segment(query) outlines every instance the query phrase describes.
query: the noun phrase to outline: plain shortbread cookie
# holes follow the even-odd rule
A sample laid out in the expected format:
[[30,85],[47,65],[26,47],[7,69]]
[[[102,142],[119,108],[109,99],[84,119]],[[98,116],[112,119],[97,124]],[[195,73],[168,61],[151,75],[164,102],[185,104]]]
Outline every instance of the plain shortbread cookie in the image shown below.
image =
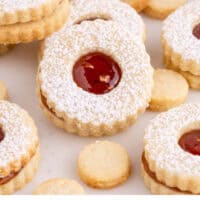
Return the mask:
[[185,101],[187,97],[189,87],[186,80],[178,73],[171,70],[163,69],[156,69],[154,73],[154,86],[151,100],[149,108],[154,111],[164,111],[179,105]]
[[106,141],[98,141],[85,147],[80,153],[78,160],[78,171],[81,178],[86,184],[92,187],[97,188],[105,189],[106,188],[111,188],[120,184],[126,181],[130,174],[131,170],[130,158],[126,150],[120,145],[112,142]]
[[73,195],[84,194],[84,191],[81,185],[76,182],[77,181],[67,179],[55,178],[57,179],[52,179],[45,182],[44,182],[40,185],[34,190],[33,194],[38,195]]

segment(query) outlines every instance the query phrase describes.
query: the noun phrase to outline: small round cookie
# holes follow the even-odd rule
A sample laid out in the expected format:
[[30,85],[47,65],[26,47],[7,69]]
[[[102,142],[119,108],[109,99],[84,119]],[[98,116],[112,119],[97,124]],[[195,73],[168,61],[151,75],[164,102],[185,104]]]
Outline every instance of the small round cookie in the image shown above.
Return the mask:
[[167,18],[164,24],[162,32],[162,40],[163,44],[164,60],[166,64],[171,63],[176,68],[182,71],[189,72],[196,76],[200,76],[200,57],[199,53],[200,49],[199,41],[200,37],[200,27],[199,23],[200,11],[200,0],[194,0],[187,3],[187,4],[180,8]]
[[79,24],[84,21],[88,20],[103,19],[101,20],[113,21],[119,23],[123,26],[124,29],[130,30],[135,40],[140,42],[143,43],[146,37],[146,28],[144,23],[140,15],[136,14],[138,13],[128,5],[118,0],[100,0],[102,1],[96,0],[74,0],[71,2],[70,9],[70,14],[66,25],[66,29],[69,25]]
[[78,171],[81,179],[88,185],[95,188],[104,189],[111,188],[123,183],[127,180],[130,175],[131,171],[131,165],[129,156],[126,150],[120,145],[112,142],[106,141],[97,141],[97,142],[86,146],[80,153],[78,160]]
[[46,115],[58,126],[64,128],[67,132],[74,133],[83,136],[93,136],[112,135],[121,131],[133,124],[140,114],[144,112],[147,107],[150,100],[153,84],[153,70],[150,64],[150,59],[143,46],[135,43],[130,32],[123,29],[122,25],[110,21],[96,20],[92,22],[86,21],[80,24],[72,26],[46,39],[41,50],[43,55],[40,62],[37,79],[38,91],[41,105],[44,110]]
[[6,45],[0,44],[0,56],[1,56],[7,53],[12,50],[15,46],[16,45]]
[[84,194],[84,190],[83,190],[82,186],[75,181],[73,180],[57,178],[58,179],[52,179],[45,182],[40,185],[34,190],[33,194],[36,195],[79,195]]
[[[35,40],[41,40],[61,28],[65,23],[69,13],[69,4],[68,0],[38,0],[34,1],[30,0],[26,1],[25,0],[21,0],[20,3],[16,3],[16,0],[7,2],[3,0],[0,5],[3,9],[3,12],[1,9],[1,17],[7,16],[7,12],[11,13],[8,18],[8,21],[5,21],[5,24],[0,25],[0,44],[17,44],[23,42],[31,42]],[[50,7],[46,6],[45,2],[49,2]],[[22,18],[17,18],[18,15],[22,16]],[[50,3],[50,1],[53,2],[55,3]],[[13,24],[16,20],[18,21]],[[13,19],[11,18],[13,14]],[[27,20],[26,18],[27,15]]]
[[144,9],[144,13],[151,17],[159,19],[163,19],[165,18],[179,7],[186,3],[187,0],[149,0],[148,6]]
[[187,81],[178,73],[171,70],[163,69],[156,69],[154,72],[154,85],[151,99],[149,107],[150,110],[155,111],[165,111],[173,107],[175,107],[185,102],[186,98],[187,98],[188,94],[189,87]]
[[185,71],[180,70],[177,66],[173,65],[171,61],[168,59],[165,63],[167,68],[175,71],[181,74],[187,81],[190,87],[190,88],[198,90],[200,89],[200,75],[193,75],[192,73]]
[[0,81],[0,100],[7,100],[8,98],[8,92],[6,87],[2,81]]
[[[198,167],[200,163],[200,104],[184,104],[178,107],[162,113],[152,120],[147,128],[145,132],[144,141],[144,152],[142,158],[142,167],[145,172],[144,176],[146,183],[150,178],[150,181],[147,185],[151,187],[152,180],[156,182],[156,186],[160,186],[166,189],[167,194],[172,192],[182,194],[200,194],[200,172]],[[161,193],[161,189],[155,190],[151,188],[152,192]]]
[[37,130],[33,121],[26,111],[25,111],[16,105],[5,101],[0,101],[0,194],[10,194],[22,188],[29,182],[33,179],[37,170],[39,162],[40,155],[39,150],[39,141],[37,133]]
[[141,11],[145,8],[146,8],[149,2],[149,0],[121,0],[131,5],[132,7],[136,9],[136,11],[140,12]]

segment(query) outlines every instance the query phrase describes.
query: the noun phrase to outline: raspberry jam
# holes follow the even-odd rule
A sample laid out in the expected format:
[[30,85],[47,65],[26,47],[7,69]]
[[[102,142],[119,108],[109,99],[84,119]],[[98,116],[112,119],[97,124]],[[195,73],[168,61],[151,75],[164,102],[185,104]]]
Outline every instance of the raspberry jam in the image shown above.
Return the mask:
[[117,63],[110,57],[104,54],[99,52],[95,52],[82,57],[77,61],[73,68],[73,77],[76,84],[84,90],[88,92],[93,93],[98,95],[107,93],[109,92],[118,85],[121,79],[121,74],[122,76],[121,70]]
[[5,136],[2,128],[0,126],[0,142],[4,139],[4,135]]
[[194,155],[200,155],[200,129],[196,130],[193,130],[185,134],[180,138],[179,143],[179,144],[182,148],[183,149],[188,152]]
[[198,39],[200,39],[200,23],[196,25],[193,30],[193,35]]

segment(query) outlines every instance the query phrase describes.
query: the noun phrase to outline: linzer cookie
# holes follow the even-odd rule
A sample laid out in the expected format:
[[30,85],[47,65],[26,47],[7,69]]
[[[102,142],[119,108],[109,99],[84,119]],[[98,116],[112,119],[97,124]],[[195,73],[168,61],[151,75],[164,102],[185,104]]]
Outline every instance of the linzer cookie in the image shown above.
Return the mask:
[[149,2],[149,0],[122,0],[125,2],[129,4],[139,12],[143,10],[145,8],[146,8]]
[[0,18],[0,44],[14,44],[22,42],[30,42],[34,40],[39,40],[43,39],[47,36],[56,31],[64,24],[67,18],[68,14],[69,5],[68,4],[68,0],[33,0],[35,1],[29,0],[16,0],[8,1],[0,0],[0,7],[1,11]]
[[183,5],[188,1],[186,0],[149,0],[149,2],[147,6],[144,10],[144,13],[151,17],[161,19],[167,18],[166,17],[173,12],[178,8]]
[[33,121],[30,117],[27,112],[20,108],[16,105],[5,101],[0,101],[0,194],[10,194],[24,187],[25,184],[32,180],[37,170],[39,161],[39,143],[37,134],[37,130]]
[[79,24],[84,21],[88,20],[103,19],[101,20],[113,21],[119,23],[123,26],[123,29],[126,29],[131,31],[134,39],[137,41],[142,42],[145,40],[146,35],[146,31],[144,23],[142,19],[137,13],[137,12],[128,5],[118,0],[100,0],[102,1],[96,0],[73,0],[71,1],[70,10],[70,15],[66,26],[77,24]]
[[149,108],[153,111],[165,111],[173,107],[175,107],[185,102],[186,99],[188,95],[188,84],[186,80],[178,73],[171,70],[161,69],[156,69],[154,72],[154,85],[151,99]]
[[150,123],[146,130],[144,138],[144,151],[142,157],[142,168],[144,180],[145,183],[152,193],[159,194],[200,194],[200,170],[199,172],[200,159],[200,104],[184,104],[176,108],[170,110],[159,115],[154,119]]
[[54,34],[45,41],[42,48],[42,56],[38,71],[38,92],[42,108],[47,116],[58,126],[65,129],[68,132],[75,133],[82,136],[91,136],[112,135],[123,130],[135,122],[139,115],[144,112],[147,107],[150,100],[153,82],[153,70],[150,64],[149,58],[143,46],[135,43],[130,32],[123,29],[121,24],[110,21],[96,20],[91,22],[87,21],[71,27]]
[[200,73],[200,58],[199,54],[200,46],[199,47],[200,31],[199,19],[200,15],[200,2],[197,0],[193,0],[184,6],[179,9],[168,18],[164,23],[162,38],[163,42],[164,54],[164,60],[167,67],[171,69],[174,69],[182,74],[188,81],[191,87],[196,89],[200,89],[200,83],[199,79]]
[[131,170],[130,158],[126,150],[120,145],[112,142],[106,141],[98,141],[94,143],[86,146],[80,153],[78,160],[78,171],[81,179],[88,185],[92,187],[102,189],[106,189],[114,187],[125,182],[128,178],[130,176]]
[[73,180],[71,180],[58,178],[56,179],[52,179],[45,182],[40,185],[34,190],[33,194],[38,195],[80,195],[84,194],[84,191],[81,185],[75,181]]

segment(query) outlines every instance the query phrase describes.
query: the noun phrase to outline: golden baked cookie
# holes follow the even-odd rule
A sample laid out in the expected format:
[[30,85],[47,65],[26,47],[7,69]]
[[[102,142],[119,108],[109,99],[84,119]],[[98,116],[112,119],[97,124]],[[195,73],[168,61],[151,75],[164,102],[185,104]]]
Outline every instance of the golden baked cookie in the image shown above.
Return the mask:
[[189,87],[187,81],[178,73],[171,70],[163,69],[156,69],[154,72],[154,85],[151,99],[149,107],[150,110],[155,111],[165,111],[173,107],[175,107],[185,102],[186,98],[187,98],[188,94]]
[[29,182],[33,179],[38,167],[40,154],[39,151],[39,141],[37,133],[37,130],[33,121],[26,111],[25,111],[16,105],[5,101],[0,101],[0,194],[10,194],[22,188]]
[[145,8],[146,8],[149,2],[149,0],[121,0],[129,4],[139,12],[143,10]]
[[200,89],[200,75],[193,75],[192,73],[185,71],[183,71],[176,66],[172,64],[171,60],[164,58],[165,62],[167,68],[178,72],[179,73],[186,79],[190,87],[190,88],[198,90]]
[[174,69],[179,72],[187,79],[189,83],[192,88],[199,89],[200,87],[198,76],[200,76],[200,57],[198,53],[200,49],[199,45],[200,33],[200,26],[198,22],[200,15],[200,3],[198,0],[194,0],[187,3],[187,4],[180,8],[174,13],[166,19],[164,23],[162,36],[164,57],[164,61],[167,67]]
[[12,50],[15,46],[16,45],[6,45],[0,44],[0,56],[5,54]]
[[84,194],[84,191],[81,185],[77,183],[77,182],[73,180],[57,178],[58,179],[52,179],[45,182],[40,185],[34,190],[33,194],[38,195],[79,195]]
[[72,0],[70,6],[70,13],[66,26],[74,25],[75,24],[79,24],[84,21],[88,20],[92,21],[98,19],[106,20],[109,21],[113,21],[119,23],[125,28],[131,32],[134,40],[143,43],[146,37],[146,28],[144,23],[140,15],[138,15],[136,11],[126,4],[118,0],[100,0],[102,1],[96,0]]
[[198,167],[200,163],[200,142],[199,144],[200,136],[200,104],[183,104],[183,105],[160,114],[154,119],[150,123],[145,132],[144,141],[144,152],[142,156],[142,165],[143,175],[145,183],[153,193],[160,194],[200,194],[200,172]]
[[126,181],[130,175],[131,171],[131,165],[129,156],[126,150],[120,145],[112,142],[106,141],[97,141],[97,142],[86,146],[80,153],[78,160],[78,171],[81,179],[87,184],[92,187],[97,188],[103,189],[110,188],[114,187]]
[[0,16],[0,25],[6,25],[11,24],[28,22],[32,21],[36,21],[41,19],[44,17],[51,15],[55,9],[61,1],[61,0],[12,0],[6,1],[4,0],[0,0],[1,15]]
[[186,0],[149,0],[148,6],[144,9],[144,13],[151,17],[160,19],[164,19],[165,18],[179,7],[186,3],[188,1]]
[[[39,0],[33,1],[29,0],[27,1],[21,0],[20,3],[15,3],[20,1],[9,1],[10,3],[6,1],[0,2],[3,9],[2,14],[2,18],[3,15],[8,16],[5,14],[11,12],[11,20],[4,24],[0,25],[0,44],[16,44],[22,42],[30,42],[34,40],[39,40],[43,39],[54,32],[61,28],[67,19],[69,6],[68,0]],[[49,1],[49,7],[46,5],[44,5]],[[22,15],[22,18],[17,18],[18,14],[20,16]],[[13,14],[13,21],[12,18],[12,12]],[[24,16],[23,13],[27,13]],[[22,12],[21,14],[21,10],[22,8]],[[27,15],[27,20],[26,18]]]
[[7,100],[8,98],[8,92],[6,87],[2,81],[0,81],[0,100]]
[[78,25],[71,26],[70,28],[65,28],[46,39],[41,50],[41,59],[38,70],[37,81],[38,92],[41,105],[44,110],[46,115],[57,125],[63,128],[68,132],[75,133],[82,136],[93,136],[112,135],[121,131],[135,122],[139,115],[144,112],[147,107],[150,100],[153,83],[153,70],[150,64],[149,56],[147,54],[144,47],[133,41],[131,32],[124,30],[122,25],[112,21],[96,20],[94,21],[85,21]]

